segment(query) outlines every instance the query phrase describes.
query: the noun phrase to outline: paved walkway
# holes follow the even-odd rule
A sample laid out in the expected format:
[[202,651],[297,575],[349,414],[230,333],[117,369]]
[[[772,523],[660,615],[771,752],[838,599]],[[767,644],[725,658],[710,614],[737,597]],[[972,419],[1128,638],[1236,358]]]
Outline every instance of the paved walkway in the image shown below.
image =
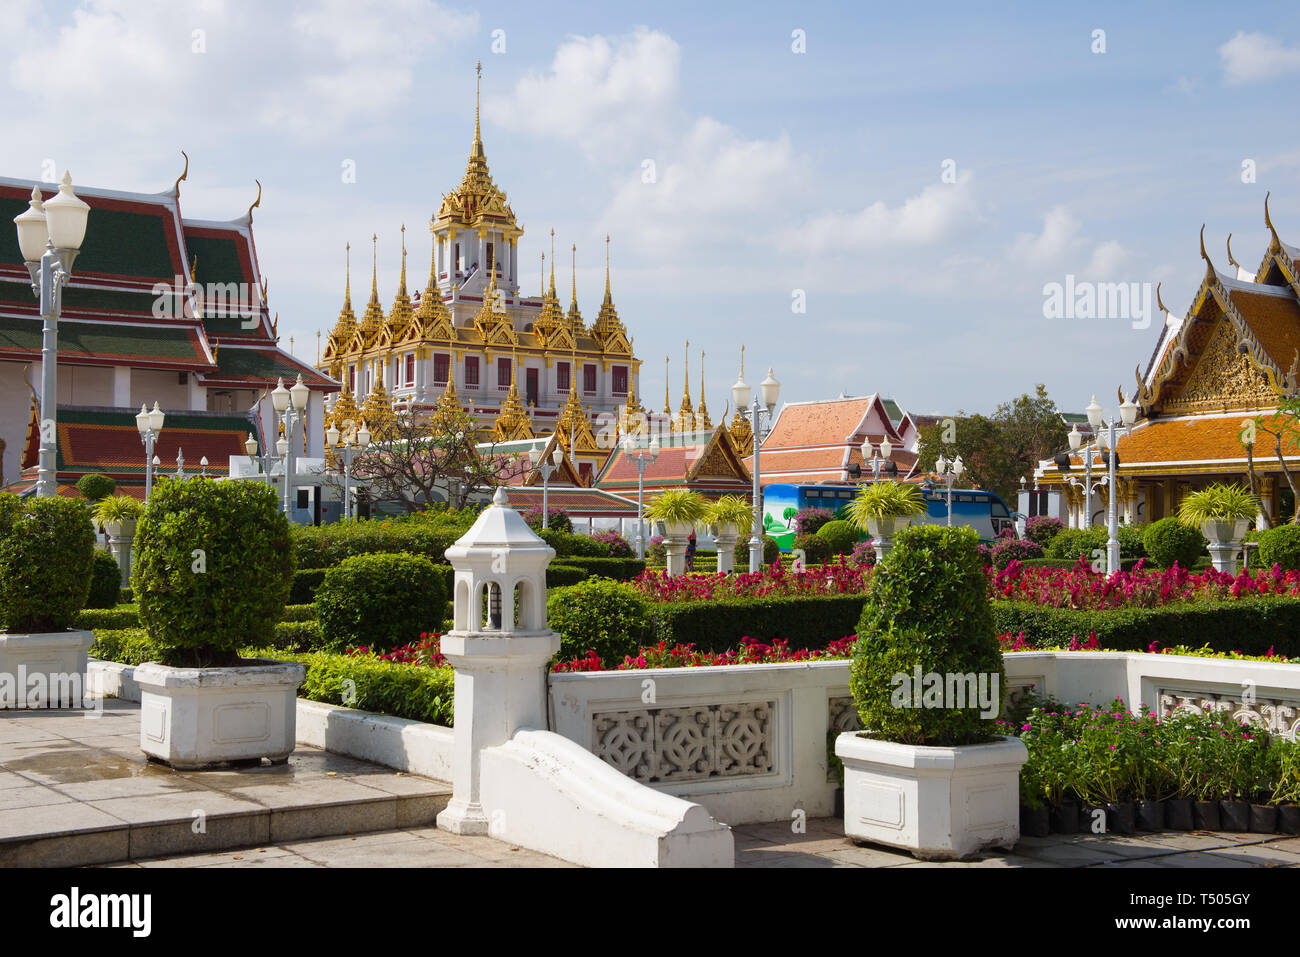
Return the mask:
[[809,819],[804,834],[793,834],[789,822],[735,827],[736,859],[737,867],[848,867],[901,868],[934,867],[1052,868],[1067,867],[1110,868],[1183,868],[1300,867],[1300,838],[1277,835],[1195,832],[1141,833],[1129,836],[1109,835],[1054,835],[1044,838],[1022,837],[1012,852],[990,852],[971,862],[921,862],[905,852],[872,845],[858,846],[845,838],[840,818]]

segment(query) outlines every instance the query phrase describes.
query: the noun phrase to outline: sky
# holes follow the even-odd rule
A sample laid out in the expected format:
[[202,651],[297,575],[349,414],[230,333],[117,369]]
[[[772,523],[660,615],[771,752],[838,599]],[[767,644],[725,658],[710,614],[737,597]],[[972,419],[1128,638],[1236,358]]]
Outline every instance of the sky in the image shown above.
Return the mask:
[[1118,385],[1130,392],[1158,338],[1164,315],[1052,313],[1049,290],[1110,283],[1154,289],[1176,316],[1185,315],[1205,270],[1197,238],[1203,223],[1209,259],[1227,269],[1226,235],[1237,261],[1253,273],[1267,245],[1263,198],[1283,239],[1300,244],[1300,131],[1286,119],[1300,68],[1300,9],[1280,4],[1167,3],[1040,4],[501,3],[479,6],[424,0],[334,0],[264,3],[241,0],[0,0],[7,54],[0,76],[0,176],[41,180],[52,167],[85,185],[142,192],[167,191],[191,157],[180,205],[186,218],[238,219],[264,187],[253,230],[284,347],[314,361],[317,329],[328,335],[343,301],[345,243],[353,244],[354,307],[368,295],[371,234],[378,234],[378,293],[387,310],[396,291],[404,224],[411,286],[422,289],[429,271],[429,218],[462,177],[473,134],[475,61],[483,61],[482,133],[491,170],[525,229],[519,253],[525,293],[541,288],[541,255],[556,230],[561,298],[568,304],[569,245],[576,242],[579,307],[591,322],[603,296],[605,235],[610,234],[614,300],[643,362],[640,394],[654,408],[663,401],[665,356],[674,409],[682,393],[682,359],[689,339],[692,399],[698,401],[701,351],[711,414],[724,412],[743,343],[751,386],[772,366],[786,402],[879,392],[918,413],[985,412],[1042,382],[1062,409],[1081,410],[1094,392],[1112,413]]

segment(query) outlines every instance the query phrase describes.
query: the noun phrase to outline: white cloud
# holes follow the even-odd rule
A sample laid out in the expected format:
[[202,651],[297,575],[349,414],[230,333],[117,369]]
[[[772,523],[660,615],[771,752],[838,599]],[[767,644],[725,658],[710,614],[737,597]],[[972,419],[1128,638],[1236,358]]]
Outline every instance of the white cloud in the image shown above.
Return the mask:
[[611,38],[599,35],[587,37],[574,36],[559,46],[547,72],[531,72],[520,79],[510,97],[487,97],[484,108],[494,122],[582,145],[593,157],[614,144],[626,144],[628,135],[643,137],[676,104],[679,80],[680,49],[671,36],[639,26],[632,33]]
[[1278,38],[1262,33],[1239,32],[1218,49],[1226,83],[1236,85],[1260,81],[1300,71],[1300,46],[1285,46]]
[[972,174],[963,171],[955,184],[932,184],[894,208],[879,200],[858,211],[849,213],[831,212],[818,215],[790,235],[788,245],[792,248],[803,248],[812,254],[828,250],[860,251],[906,245],[911,246],[932,244],[952,239],[984,220],[972,188]]

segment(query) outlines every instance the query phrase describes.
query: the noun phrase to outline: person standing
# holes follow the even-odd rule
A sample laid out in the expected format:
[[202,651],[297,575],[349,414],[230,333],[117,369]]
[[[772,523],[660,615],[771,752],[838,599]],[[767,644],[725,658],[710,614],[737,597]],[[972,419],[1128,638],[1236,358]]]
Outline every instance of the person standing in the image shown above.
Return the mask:
[[697,544],[696,534],[693,528],[688,540],[686,555],[686,573],[693,572],[693,567]]

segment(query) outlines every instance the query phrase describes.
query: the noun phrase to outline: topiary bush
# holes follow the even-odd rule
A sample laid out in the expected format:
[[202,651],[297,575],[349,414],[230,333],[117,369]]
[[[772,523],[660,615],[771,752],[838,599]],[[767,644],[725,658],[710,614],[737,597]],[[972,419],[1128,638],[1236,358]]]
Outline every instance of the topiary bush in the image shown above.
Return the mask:
[[75,485],[82,497],[88,500],[96,501],[113,495],[116,489],[116,481],[107,475],[95,473],[82,476]]
[[830,560],[832,553],[830,545],[825,539],[816,534],[810,535],[796,535],[792,545],[792,555],[799,551],[804,553],[803,561],[806,566],[822,564]]
[[328,570],[315,596],[317,618],[327,648],[342,649],[349,646],[364,646],[383,651],[419,640],[421,633],[437,631],[443,618],[449,594],[445,578],[426,557],[407,553],[381,554],[355,556]]
[[119,602],[121,587],[121,571],[116,561],[110,553],[96,548],[94,552],[90,586],[87,599],[83,607],[93,609],[105,609],[115,607]]
[[[941,707],[912,707],[910,694],[900,698],[899,688],[909,688],[916,667],[922,675],[972,675],[1000,693],[1006,681],[988,595],[988,580],[977,550],[978,534],[971,528],[921,525],[909,527],[897,535],[895,547],[875,569],[869,585],[853,651],[849,682],[867,735],[910,745],[956,746],[984,742],[993,737],[997,714],[982,714],[978,702],[958,709],[955,701],[945,701]],[[1000,711],[1000,698],[993,703],[993,712]],[[900,684],[898,676],[905,676],[909,684]]]
[[794,517],[793,528],[797,535],[814,535],[826,524],[835,520],[835,511],[817,507],[808,507],[798,511]]
[[613,558],[629,558],[634,556],[634,549],[631,543],[616,531],[612,530],[598,530],[589,537],[591,541],[601,543],[606,549],[606,554]]
[[1105,528],[1096,526],[1082,529],[1064,528],[1053,537],[1044,549],[1044,557],[1053,559],[1074,561],[1082,556],[1091,562],[1098,556],[1093,553],[1100,548],[1099,555],[1104,556],[1107,533]]
[[[737,542],[734,551],[734,557],[735,565],[738,571],[747,572],[749,568],[749,550],[750,542],[748,538],[743,538]],[[780,546],[776,539],[765,534],[762,539],[763,545],[763,564],[768,565],[774,563],[780,556]]]
[[294,566],[289,527],[274,489],[259,483],[224,481],[195,477],[187,480],[162,479],[155,487],[137,527],[132,584],[142,623],[152,638],[166,650],[164,664],[197,667],[237,665],[239,647],[267,645],[288,597]]
[[1176,562],[1184,569],[1190,569],[1206,550],[1206,541],[1200,531],[1173,517],[1168,517],[1150,524],[1146,528],[1143,539],[1147,554],[1156,563],[1167,568]]
[[1064,524],[1058,519],[1048,516],[1034,516],[1027,519],[1025,529],[1025,538],[1045,548],[1057,533],[1064,529]]
[[981,555],[986,556],[989,564],[998,569],[1004,568],[1013,560],[1022,562],[1042,558],[1044,550],[1038,543],[1028,539],[1018,539],[1013,538],[1000,538],[991,546],[987,548],[981,547]]
[[1300,570],[1300,526],[1289,524],[1257,532],[1256,539],[1259,544],[1258,553],[1258,564],[1265,569],[1270,568],[1275,564],[1280,566],[1283,570]]
[[842,520],[835,520],[825,524],[817,531],[816,536],[826,542],[830,549],[832,556],[851,553],[859,541],[859,531],[852,523]]
[[[568,533],[573,531],[572,521],[569,515],[564,509],[548,506],[546,530]],[[543,529],[542,520],[542,510],[540,506],[532,506],[520,512],[525,521],[534,532],[540,533]]]
[[61,631],[69,627],[86,603],[92,580],[96,536],[84,501],[60,497],[22,498],[4,492],[0,496],[0,624],[11,633],[40,633]]
[[593,577],[572,586],[550,590],[547,602],[547,613],[550,627],[562,637],[557,660],[568,661],[594,651],[607,667],[614,668],[625,656],[637,654],[647,629],[648,602],[636,588],[613,580]]

